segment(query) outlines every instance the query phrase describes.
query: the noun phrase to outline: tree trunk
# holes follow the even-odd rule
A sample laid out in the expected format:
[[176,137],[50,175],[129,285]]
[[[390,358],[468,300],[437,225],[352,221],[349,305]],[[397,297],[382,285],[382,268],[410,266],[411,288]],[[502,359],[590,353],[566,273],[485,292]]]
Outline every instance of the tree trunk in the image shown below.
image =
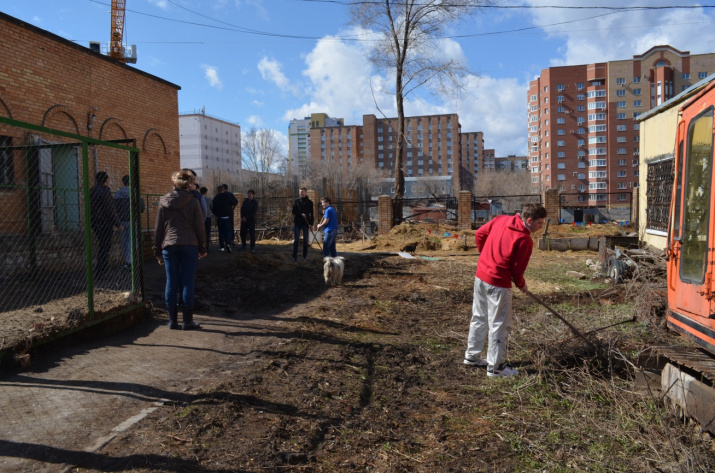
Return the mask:
[[405,134],[404,99],[402,85],[402,65],[398,62],[396,73],[396,93],[397,123],[397,138],[396,143],[394,172],[395,184],[395,191],[393,203],[393,224],[400,224],[403,220],[403,209],[405,189],[404,162]]

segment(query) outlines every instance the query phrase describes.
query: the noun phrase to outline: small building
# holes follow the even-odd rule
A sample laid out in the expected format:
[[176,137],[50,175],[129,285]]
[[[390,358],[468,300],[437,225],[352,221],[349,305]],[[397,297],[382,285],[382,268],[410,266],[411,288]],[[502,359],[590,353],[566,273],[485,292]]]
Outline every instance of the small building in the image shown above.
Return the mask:
[[640,177],[638,197],[638,215],[641,238],[647,245],[659,249],[666,249],[674,171],[674,151],[680,108],[715,79],[715,73],[706,78],[655,108],[640,115],[640,138],[641,156],[639,173]]

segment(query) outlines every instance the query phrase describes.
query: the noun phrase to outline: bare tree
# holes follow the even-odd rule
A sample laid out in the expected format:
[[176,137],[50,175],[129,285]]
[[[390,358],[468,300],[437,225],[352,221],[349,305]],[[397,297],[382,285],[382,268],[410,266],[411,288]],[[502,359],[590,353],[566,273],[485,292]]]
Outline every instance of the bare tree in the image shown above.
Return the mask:
[[271,172],[276,173],[285,159],[279,141],[275,135],[274,130],[262,128],[258,130],[253,126],[249,131],[242,136],[242,167],[247,170],[254,172],[257,176],[260,184],[263,189],[267,188]]
[[475,195],[484,197],[495,196],[524,195],[531,194],[531,177],[529,172],[525,171],[513,171],[500,170],[496,171],[481,171],[475,182],[473,191]]
[[463,65],[441,53],[437,43],[444,29],[450,24],[478,11],[480,6],[488,4],[490,0],[461,0],[457,2],[445,2],[441,0],[387,0],[368,2],[361,0],[351,0],[350,11],[353,24],[375,32],[381,37],[370,50],[369,59],[376,69],[395,75],[395,93],[397,114],[397,136],[394,168],[395,182],[394,216],[401,221],[405,186],[404,163],[405,127],[404,100],[420,86],[426,85],[433,90],[445,91],[449,89],[458,89],[462,80],[470,71]]

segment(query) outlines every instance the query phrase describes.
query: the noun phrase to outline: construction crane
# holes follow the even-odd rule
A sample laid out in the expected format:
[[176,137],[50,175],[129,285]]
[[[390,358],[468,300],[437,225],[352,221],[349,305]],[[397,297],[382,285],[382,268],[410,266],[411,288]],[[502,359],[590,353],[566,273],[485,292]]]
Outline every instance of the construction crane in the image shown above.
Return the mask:
[[125,19],[125,12],[126,0],[111,0],[111,15],[109,56],[114,59],[124,63],[136,63],[136,46],[125,48],[123,44]]

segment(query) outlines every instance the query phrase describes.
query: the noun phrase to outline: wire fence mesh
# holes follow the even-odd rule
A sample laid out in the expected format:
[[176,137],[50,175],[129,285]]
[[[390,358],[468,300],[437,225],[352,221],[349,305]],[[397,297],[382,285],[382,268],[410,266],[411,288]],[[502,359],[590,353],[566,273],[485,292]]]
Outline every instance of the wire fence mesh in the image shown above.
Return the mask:
[[[0,312],[4,321],[31,319],[27,314],[41,314],[46,321],[70,320],[75,325],[98,312],[107,312],[142,300],[140,228],[141,201],[139,194],[138,150],[122,144],[101,142],[0,117],[0,248],[2,252],[0,267]],[[121,183],[124,176],[127,184]]]

